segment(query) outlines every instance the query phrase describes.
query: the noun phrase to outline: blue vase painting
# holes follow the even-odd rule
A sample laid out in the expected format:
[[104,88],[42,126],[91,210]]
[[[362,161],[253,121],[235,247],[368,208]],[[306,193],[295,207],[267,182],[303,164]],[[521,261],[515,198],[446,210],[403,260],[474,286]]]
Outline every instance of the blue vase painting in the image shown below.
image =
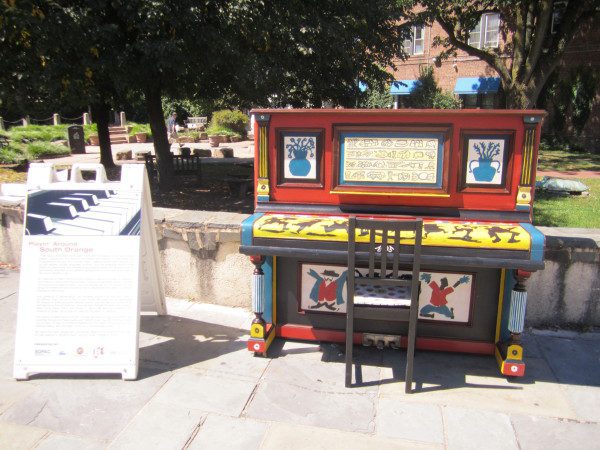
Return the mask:
[[467,183],[488,184],[497,185],[501,184],[503,167],[502,162],[504,158],[504,140],[469,140]]
[[309,180],[316,179],[315,158],[316,150],[316,138],[313,136],[286,136],[284,141],[285,151],[285,174],[286,178],[297,178]]

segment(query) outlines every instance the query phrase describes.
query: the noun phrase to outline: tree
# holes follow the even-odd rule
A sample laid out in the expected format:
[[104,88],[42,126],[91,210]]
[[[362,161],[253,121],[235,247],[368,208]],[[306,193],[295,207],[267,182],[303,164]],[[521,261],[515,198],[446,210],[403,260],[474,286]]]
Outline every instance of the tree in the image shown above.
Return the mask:
[[238,7],[232,11],[232,22],[239,31],[237,43],[244,57],[237,75],[239,80],[231,85],[245,86],[244,100],[275,106],[307,106],[320,107],[324,102],[353,107],[360,96],[359,81],[365,82],[370,86],[377,86],[392,79],[386,70],[398,56],[405,58],[402,43],[409,32],[408,26],[397,21],[411,4],[410,0],[375,0],[367,3],[355,0],[274,0],[266,2],[238,2]]
[[[100,141],[101,161],[107,167],[114,166],[108,131],[108,103],[114,95],[110,81],[100,75],[104,62],[98,58],[97,47],[90,43],[100,33],[95,21],[74,3],[67,8],[51,1],[25,1],[6,1],[0,4],[0,54],[5,70],[0,71],[0,101],[5,108],[14,109],[31,114],[52,112],[65,108],[81,111],[91,104],[93,115],[102,120],[97,121]],[[47,104],[50,98],[53,105]]]
[[[559,64],[566,48],[584,23],[598,16],[600,8],[598,0],[570,0],[566,2],[555,2],[550,0],[416,0],[417,6],[408,17],[411,23],[428,24],[437,21],[448,36],[437,39],[436,44],[445,47],[442,58],[455,54],[457,50],[461,50],[486,62],[498,73],[505,91],[509,108],[527,108],[534,107],[541,91],[551,75]],[[498,48],[478,48],[468,44],[470,32],[477,26],[483,12],[499,12],[501,19],[502,32],[506,43]],[[562,17],[559,24],[552,25],[554,12]]]

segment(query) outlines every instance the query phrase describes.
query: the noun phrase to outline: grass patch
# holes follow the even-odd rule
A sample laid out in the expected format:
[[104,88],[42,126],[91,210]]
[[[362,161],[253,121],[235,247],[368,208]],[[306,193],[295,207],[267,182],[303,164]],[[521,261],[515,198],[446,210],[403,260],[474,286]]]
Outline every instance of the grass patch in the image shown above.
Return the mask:
[[[39,125],[19,126],[10,128],[7,133],[6,133],[11,140],[18,142],[28,142],[37,141],[50,142],[58,140],[67,140],[67,130],[70,125],[66,124],[61,125],[51,125],[47,126]],[[84,125],[84,134],[86,139],[92,134],[97,134],[97,124],[92,124],[90,125]]]
[[586,184],[590,189],[590,196],[559,197],[546,194],[536,194],[533,211],[533,224],[540,226],[562,227],[585,228],[600,228],[600,178],[587,178],[578,180]]
[[24,151],[23,145],[17,144],[11,142],[8,146],[0,148],[0,164],[10,164],[19,163],[26,159],[25,149]]
[[42,157],[55,156],[62,156],[70,154],[70,149],[63,145],[59,145],[47,142],[39,142],[27,143],[26,152],[30,159],[37,159]]
[[538,171],[577,171],[581,170],[594,171],[600,171],[600,154],[573,151],[559,150],[544,150],[540,149],[538,163]]
[[208,135],[224,135],[232,137],[234,136],[242,138],[241,134],[237,132],[227,128],[220,126],[215,126],[211,125],[206,131]]

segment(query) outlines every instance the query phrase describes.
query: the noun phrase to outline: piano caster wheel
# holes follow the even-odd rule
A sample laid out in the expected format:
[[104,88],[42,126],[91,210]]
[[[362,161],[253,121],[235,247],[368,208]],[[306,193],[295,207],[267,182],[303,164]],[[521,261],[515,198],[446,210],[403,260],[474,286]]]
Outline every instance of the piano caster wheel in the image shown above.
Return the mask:
[[384,349],[385,345],[385,342],[382,340],[378,340],[377,343],[377,348],[380,350]]

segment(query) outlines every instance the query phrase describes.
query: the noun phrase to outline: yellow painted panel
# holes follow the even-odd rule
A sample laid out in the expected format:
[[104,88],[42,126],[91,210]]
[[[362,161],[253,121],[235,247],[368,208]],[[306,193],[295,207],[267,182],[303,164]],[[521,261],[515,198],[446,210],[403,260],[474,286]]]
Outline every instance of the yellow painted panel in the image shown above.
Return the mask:
[[[424,224],[422,244],[426,246],[469,248],[481,248],[530,251],[531,241],[529,233],[520,225],[504,223],[453,222],[449,221],[425,220]],[[255,221],[253,228],[253,236],[259,238],[296,239],[322,241],[347,242],[348,238],[347,232],[348,218],[343,216],[327,216],[276,214],[266,214]],[[356,242],[366,243],[370,240],[367,233],[357,229]],[[414,235],[406,232],[402,234],[401,244],[414,244]],[[376,242],[381,242],[381,236],[376,236]]]

